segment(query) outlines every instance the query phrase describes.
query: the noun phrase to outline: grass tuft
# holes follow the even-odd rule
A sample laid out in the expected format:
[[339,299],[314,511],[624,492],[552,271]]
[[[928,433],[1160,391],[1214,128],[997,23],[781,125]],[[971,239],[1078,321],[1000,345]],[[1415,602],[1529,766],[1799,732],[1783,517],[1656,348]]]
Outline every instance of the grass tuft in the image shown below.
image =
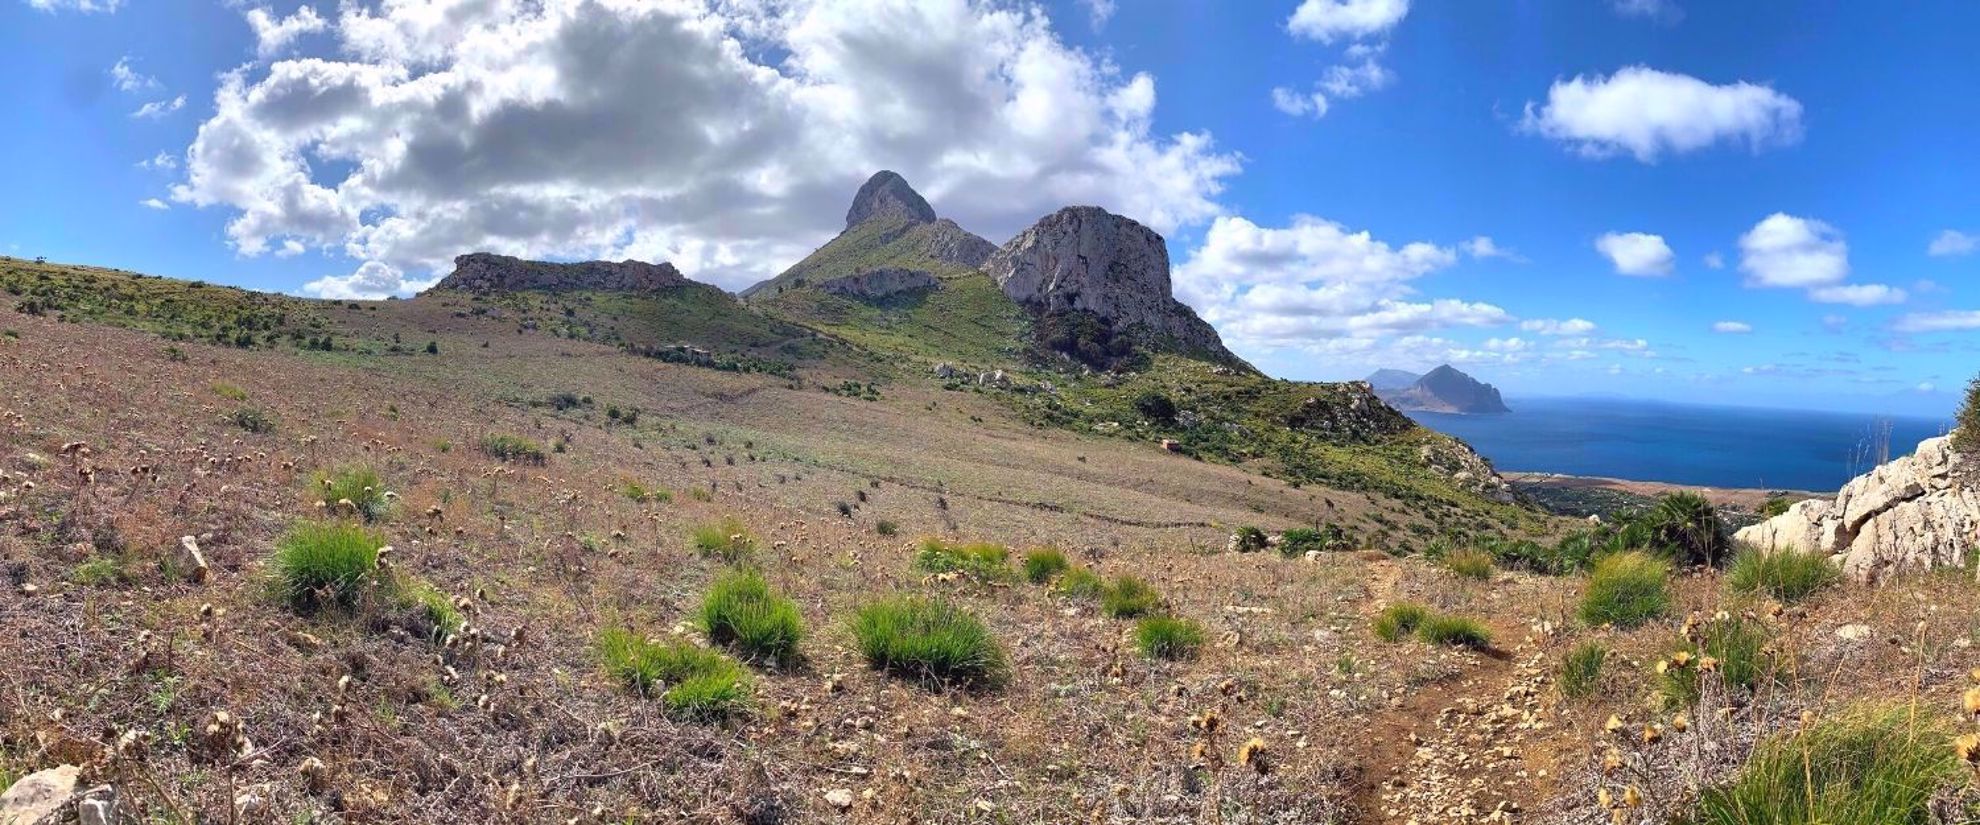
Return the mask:
[[917,553],[914,564],[917,569],[932,573],[960,573],[980,581],[995,581],[1009,577],[1008,549],[1001,545],[984,542],[954,545],[932,537],[923,540]]
[[1717,672],[1727,685],[1747,690],[1754,690],[1776,677],[1775,661],[1767,650],[1770,635],[1759,622],[1736,616],[1712,620],[1692,630],[1691,637],[1679,639],[1671,656],[1660,661],[1656,676],[1658,696],[1670,707],[1688,707],[1700,697],[1702,674],[1709,669]]
[[1060,594],[1079,599],[1092,599],[1097,598],[1104,593],[1107,587],[1105,580],[1089,569],[1076,567],[1069,569],[1061,575],[1053,590]]
[[1113,618],[1134,618],[1153,613],[1160,605],[1160,595],[1154,588],[1139,578],[1124,575],[1118,578],[1100,593],[1102,613]]
[[384,544],[378,535],[359,526],[327,522],[305,522],[292,527],[278,542],[273,559],[273,565],[282,597],[293,608],[306,612],[332,605],[348,608],[355,605],[363,588],[377,571],[378,549]]
[[1636,551],[1609,555],[1597,562],[1590,573],[1579,611],[1581,619],[1593,627],[1607,624],[1622,628],[1634,628],[1663,615],[1669,610],[1670,598],[1667,587],[1668,563],[1657,557]]
[[1164,659],[1183,659],[1193,657],[1204,642],[1204,632],[1200,625],[1190,620],[1164,616],[1153,616],[1141,620],[1136,626],[1135,637],[1137,649],[1146,657]]
[[1731,783],[1702,793],[1696,822],[1700,825],[1826,825],[1832,823],[1880,823],[1925,825],[1934,821],[1933,799],[1942,789],[1960,781],[1960,767],[1950,742],[1955,732],[1941,718],[1907,705],[1856,708],[1820,721],[1800,731],[1763,742]]
[[713,558],[732,563],[746,560],[754,554],[757,547],[756,540],[745,524],[734,516],[728,516],[717,522],[701,524],[690,530],[690,545],[702,558]]
[[643,696],[659,695],[670,714],[679,718],[707,721],[723,718],[747,708],[752,690],[747,672],[738,664],[714,651],[700,649],[680,641],[655,642],[624,628],[608,628],[597,635],[598,654],[605,671]]
[[1803,599],[1840,578],[1840,571],[1823,556],[1789,551],[1767,552],[1752,548],[1743,548],[1736,553],[1727,570],[1726,585],[1735,592],[1749,594],[1763,593],[1783,602],[1794,602]]
[[1063,551],[1056,548],[1042,547],[1027,552],[1023,561],[1024,574],[1027,581],[1034,584],[1043,584],[1062,574],[1070,567]]
[[1461,577],[1478,580],[1489,580],[1494,570],[1494,557],[1491,553],[1478,549],[1466,548],[1447,553],[1442,560],[1444,566]]
[[1433,614],[1426,606],[1411,602],[1398,602],[1388,606],[1378,614],[1372,625],[1373,632],[1381,640],[1392,643],[1401,641],[1411,636],[1423,622]]
[[[319,474],[316,478],[317,487],[327,511],[334,515],[354,514],[370,524],[384,520],[390,515],[390,500],[386,495],[386,489],[377,473],[366,467],[347,467],[331,473]],[[349,501],[355,512],[344,509],[343,501]]]
[[1480,621],[1466,617],[1436,614],[1422,618],[1416,629],[1417,638],[1428,644],[1476,649],[1485,649],[1490,647],[1492,639],[1489,629]]
[[993,687],[1002,683],[1009,675],[1004,653],[986,627],[970,613],[944,600],[913,597],[900,597],[867,604],[856,612],[852,627],[860,653],[872,667],[910,678],[975,687]]
[[479,446],[483,453],[500,461],[538,465],[546,464],[547,456],[541,445],[531,440],[511,435],[489,435],[481,439]]
[[1581,699],[1593,695],[1599,685],[1601,673],[1609,652],[1608,648],[1599,642],[1585,641],[1570,650],[1563,660],[1559,677],[1559,683],[1563,694],[1572,699]]
[[798,610],[791,600],[774,591],[759,573],[749,570],[735,570],[720,576],[711,586],[701,606],[700,622],[712,642],[730,647],[755,660],[787,665],[798,660],[800,642],[803,636],[803,623]]

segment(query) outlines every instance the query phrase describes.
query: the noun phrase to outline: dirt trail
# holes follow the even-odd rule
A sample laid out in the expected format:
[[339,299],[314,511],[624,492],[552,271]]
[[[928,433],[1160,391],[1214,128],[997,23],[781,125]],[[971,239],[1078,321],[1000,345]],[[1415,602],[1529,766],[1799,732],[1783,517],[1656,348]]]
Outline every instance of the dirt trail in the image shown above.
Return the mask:
[[[1355,801],[1363,823],[1518,823],[1537,800],[1536,775],[1526,766],[1526,745],[1532,731],[1545,729],[1540,699],[1544,676],[1540,657],[1527,646],[1528,627],[1489,620],[1497,644],[1490,650],[1464,654],[1468,661],[1463,673],[1409,688],[1401,704],[1387,709],[1371,719]],[[1402,572],[1398,562],[1383,560],[1370,563],[1370,608],[1396,599]]]

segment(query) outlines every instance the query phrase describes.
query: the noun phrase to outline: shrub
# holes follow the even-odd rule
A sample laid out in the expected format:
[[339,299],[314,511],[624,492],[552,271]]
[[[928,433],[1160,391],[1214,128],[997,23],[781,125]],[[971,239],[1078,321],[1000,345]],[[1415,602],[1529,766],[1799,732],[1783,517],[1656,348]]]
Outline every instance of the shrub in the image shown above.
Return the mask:
[[1008,672],[1003,652],[981,622],[964,610],[943,600],[901,597],[868,604],[857,611],[852,627],[860,652],[871,667],[906,677],[966,686],[989,687],[1002,683]]
[[1177,414],[1177,409],[1173,401],[1162,393],[1152,390],[1140,394],[1133,402],[1134,409],[1144,417],[1151,421],[1165,424],[1173,422]]
[[1231,548],[1237,552],[1246,553],[1262,551],[1269,546],[1269,540],[1267,536],[1261,529],[1254,526],[1247,525],[1239,527],[1234,531],[1229,543]]
[[1135,634],[1136,646],[1145,657],[1165,659],[1179,659],[1193,657],[1204,642],[1204,632],[1198,624],[1190,620],[1163,616],[1143,618],[1137,625]]
[[220,396],[229,400],[239,402],[245,401],[250,396],[247,392],[235,385],[224,382],[216,382],[209,386],[211,391]]
[[1715,566],[1722,562],[1730,544],[1726,531],[1713,506],[1702,496],[1687,491],[1664,495],[1642,520],[1650,532],[1651,547],[1668,552],[1683,563]]
[[1956,428],[1953,434],[1952,446],[1955,450],[1969,454],[1980,454],[1980,376],[1976,376],[1967,386],[1963,402],[1956,415]]
[[1941,718],[1907,705],[1853,708],[1800,730],[1762,742],[1732,783],[1705,791],[1698,802],[1698,825],[1873,823],[1897,825],[1924,825],[1935,821],[1932,799],[1947,785],[1960,781],[1960,764],[1949,742],[1955,733]]
[[1489,580],[1494,570],[1494,558],[1489,552],[1471,548],[1466,548],[1451,552],[1445,555],[1442,561],[1445,567],[1461,577],[1479,580]]
[[700,649],[680,641],[654,642],[625,629],[611,628],[600,632],[597,640],[600,659],[607,673],[625,683],[644,697],[659,694],[671,716],[708,721],[724,717],[747,707],[751,691],[748,675],[737,663],[713,651]]
[[1563,694],[1569,698],[1578,699],[1592,695],[1598,686],[1601,673],[1609,652],[1606,646],[1594,641],[1586,641],[1571,649],[1563,660],[1559,677],[1559,683]]
[[1597,562],[1589,576],[1579,611],[1581,619],[1591,625],[1611,624],[1623,628],[1632,628],[1665,614],[1671,604],[1666,581],[1669,565],[1665,560],[1637,551],[1609,555]]
[[712,642],[739,650],[748,658],[785,665],[796,662],[799,652],[798,647],[803,635],[802,620],[794,602],[773,591],[761,575],[750,570],[737,570],[723,575],[712,584],[701,606],[700,622]]
[[339,514],[345,506],[343,502],[348,501],[355,514],[367,522],[378,522],[389,516],[391,503],[381,479],[376,472],[366,467],[347,467],[331,473],[317,475],[317,485],[322,492],[322,501],[330,513]]
[[1767,552],[1748,547],[1737,552],[1728,566],[1725,583],[1733,591],[1746,594],[1763,593],[1785,602],[1799,601],[1840,578],[1840,571],[1822,555],[1789,551]]
[[1398,602],[1388,606],[1379,613],[1373,623],[1373,631],[1378,638],[1388,642],[1399,642],[1409,637],[1431,615],[1431,611],[1423,605],[1411,602]]
[[513,435],[489,435],[480,440],[480,448],[485,454],[500,461],[540,465],[546,463],[548,457],[541,445],[533,441]]
[[1796,496],[1778,495],[1769,498],[1765,501],[1760,509],[1759,514],[1762,518],[1772,518],[1785,514],[1799,500]]
[[981,581],[999,580],[1008,576],[1008,549],[1000,545],[984,542],[965,544],[949,544],[935,537],[923,540],[915,560],[915,567],[926,572],[937,573],[957,572]]
[[1106,583],[1102,577],[1085,568],[1069,568],[1061,577],[1053,589],[1058,593],[1076,598],[1089,599],[1099,597],[1106,589]]
[[885,537],[891,537],[897,535],[899,530],[898,526],[895,522],[888,520],[880,520],[875,524],[874,529],[877,535]]
[[1483,649],[1491,645],[1491,632],[1480,622],[1474,619],[1456,616],[1433,614],[1421,619],[1416,630],[1419,639],[1427,644]]
[[729,516],[717,522],[698,525],[690,530],[690,545],[702,558],[715,558],[732,564],[749,558],[756,551],[756,540],[745,525],[737,517]]
[[1023,561],[1023,569],[1026,580],[1034,584],[1043,584],[1058,576],[1070,567],[1064,553],[1056,548],[1044,547],[1027,552]]
[[129,581],[130,577],[125,560],[121,557],[110,555],[96,555],[76,567],[72,574],[72,580],[79,584],[87,586],[97,586],[121,584]]
[[1131,576],[1121,576],[1100,593],[1102,612],[1111,618],[1136,618],[1152,612],[1160,605],[1160,597],[1156,590],[1141,579]]
[[362,590],[377,570],[378,549],[384,544],[377,534],[358,526],[329,522],[306,522],[294,526],[278,541],[273,559],[273,567],[281,595],[292,608],[307,611],[330,605],[349,607],[355,605]]
[[1699,700],[1701,674],[1708,668],[1715,670],[1727,685],[1750,691],[1775,678],[1775,663],[1767,651],[1768,633],[1759,623],[1738,617],[1729,617],[1710,621],[1691,630],[1691,638],[1678,639],[1675,652],[1668,658],[1661,660],[1656,674],[1658,694],[1667,706],[1686,707]]
[[1282,555],[1290,557],[1301,556],[1310,551],[1330,552],[1345,549],[1351,544],[1344,531],[1336,525],[1327,524],[1316,528],[1301,527],[1288,529],[1281,534],[1278,548]]
[[257,434],[264,434],[272,432],[276,429],[276,423],[273,417],[263,410],[253,407],[243,407],[236,410],[229,416],[229,420],[244,431]]

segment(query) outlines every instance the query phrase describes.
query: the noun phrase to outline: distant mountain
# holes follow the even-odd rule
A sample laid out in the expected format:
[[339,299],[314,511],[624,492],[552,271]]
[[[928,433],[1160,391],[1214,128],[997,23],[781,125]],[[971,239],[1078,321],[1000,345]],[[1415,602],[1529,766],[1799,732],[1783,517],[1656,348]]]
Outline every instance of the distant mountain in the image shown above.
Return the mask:
[[1368,379],[1378,396],[1402,410],[1470,414],[1501,414],[1512,412],[1504,403],[1498,390],[1448,365],[1442,365],[1403,387],[1385,386],[1376,379],[1387,383],[1410,374],[1397,370],[1379,370]]
[[1422,376],[1418,374],[1402,370],[1384,368],[1376,370],[1364,380],[1376,391],[1397,390],[1406,389],[1415,384]]

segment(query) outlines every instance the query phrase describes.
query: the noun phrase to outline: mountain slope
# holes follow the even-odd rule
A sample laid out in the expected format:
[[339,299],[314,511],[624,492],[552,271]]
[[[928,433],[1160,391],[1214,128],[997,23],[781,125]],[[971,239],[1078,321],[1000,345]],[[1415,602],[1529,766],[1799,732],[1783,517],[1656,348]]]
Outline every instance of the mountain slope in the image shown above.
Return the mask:
[[1407,387],[1399,389],[1375,388],[1384,400],[1405,410],[1468,414],[1503,414],[1511,411],[1504,403],[1497,389],[1447,365],[1442,365],[1419,378]]
[[[882,170],[870,178],[856,194],[848,210],[845,229],[830,242],[774,278],[752,285],[740,294],[747,299],[766,298],[809,286],[817,287],[874,270],[899,270],[920,274],[937,281],[974,271],[995,248],[991,243],[962,229],[952,221],[939,218],[929,204],[897,173]],[[865,293],[857,297],[886,298],[888,294]]]

